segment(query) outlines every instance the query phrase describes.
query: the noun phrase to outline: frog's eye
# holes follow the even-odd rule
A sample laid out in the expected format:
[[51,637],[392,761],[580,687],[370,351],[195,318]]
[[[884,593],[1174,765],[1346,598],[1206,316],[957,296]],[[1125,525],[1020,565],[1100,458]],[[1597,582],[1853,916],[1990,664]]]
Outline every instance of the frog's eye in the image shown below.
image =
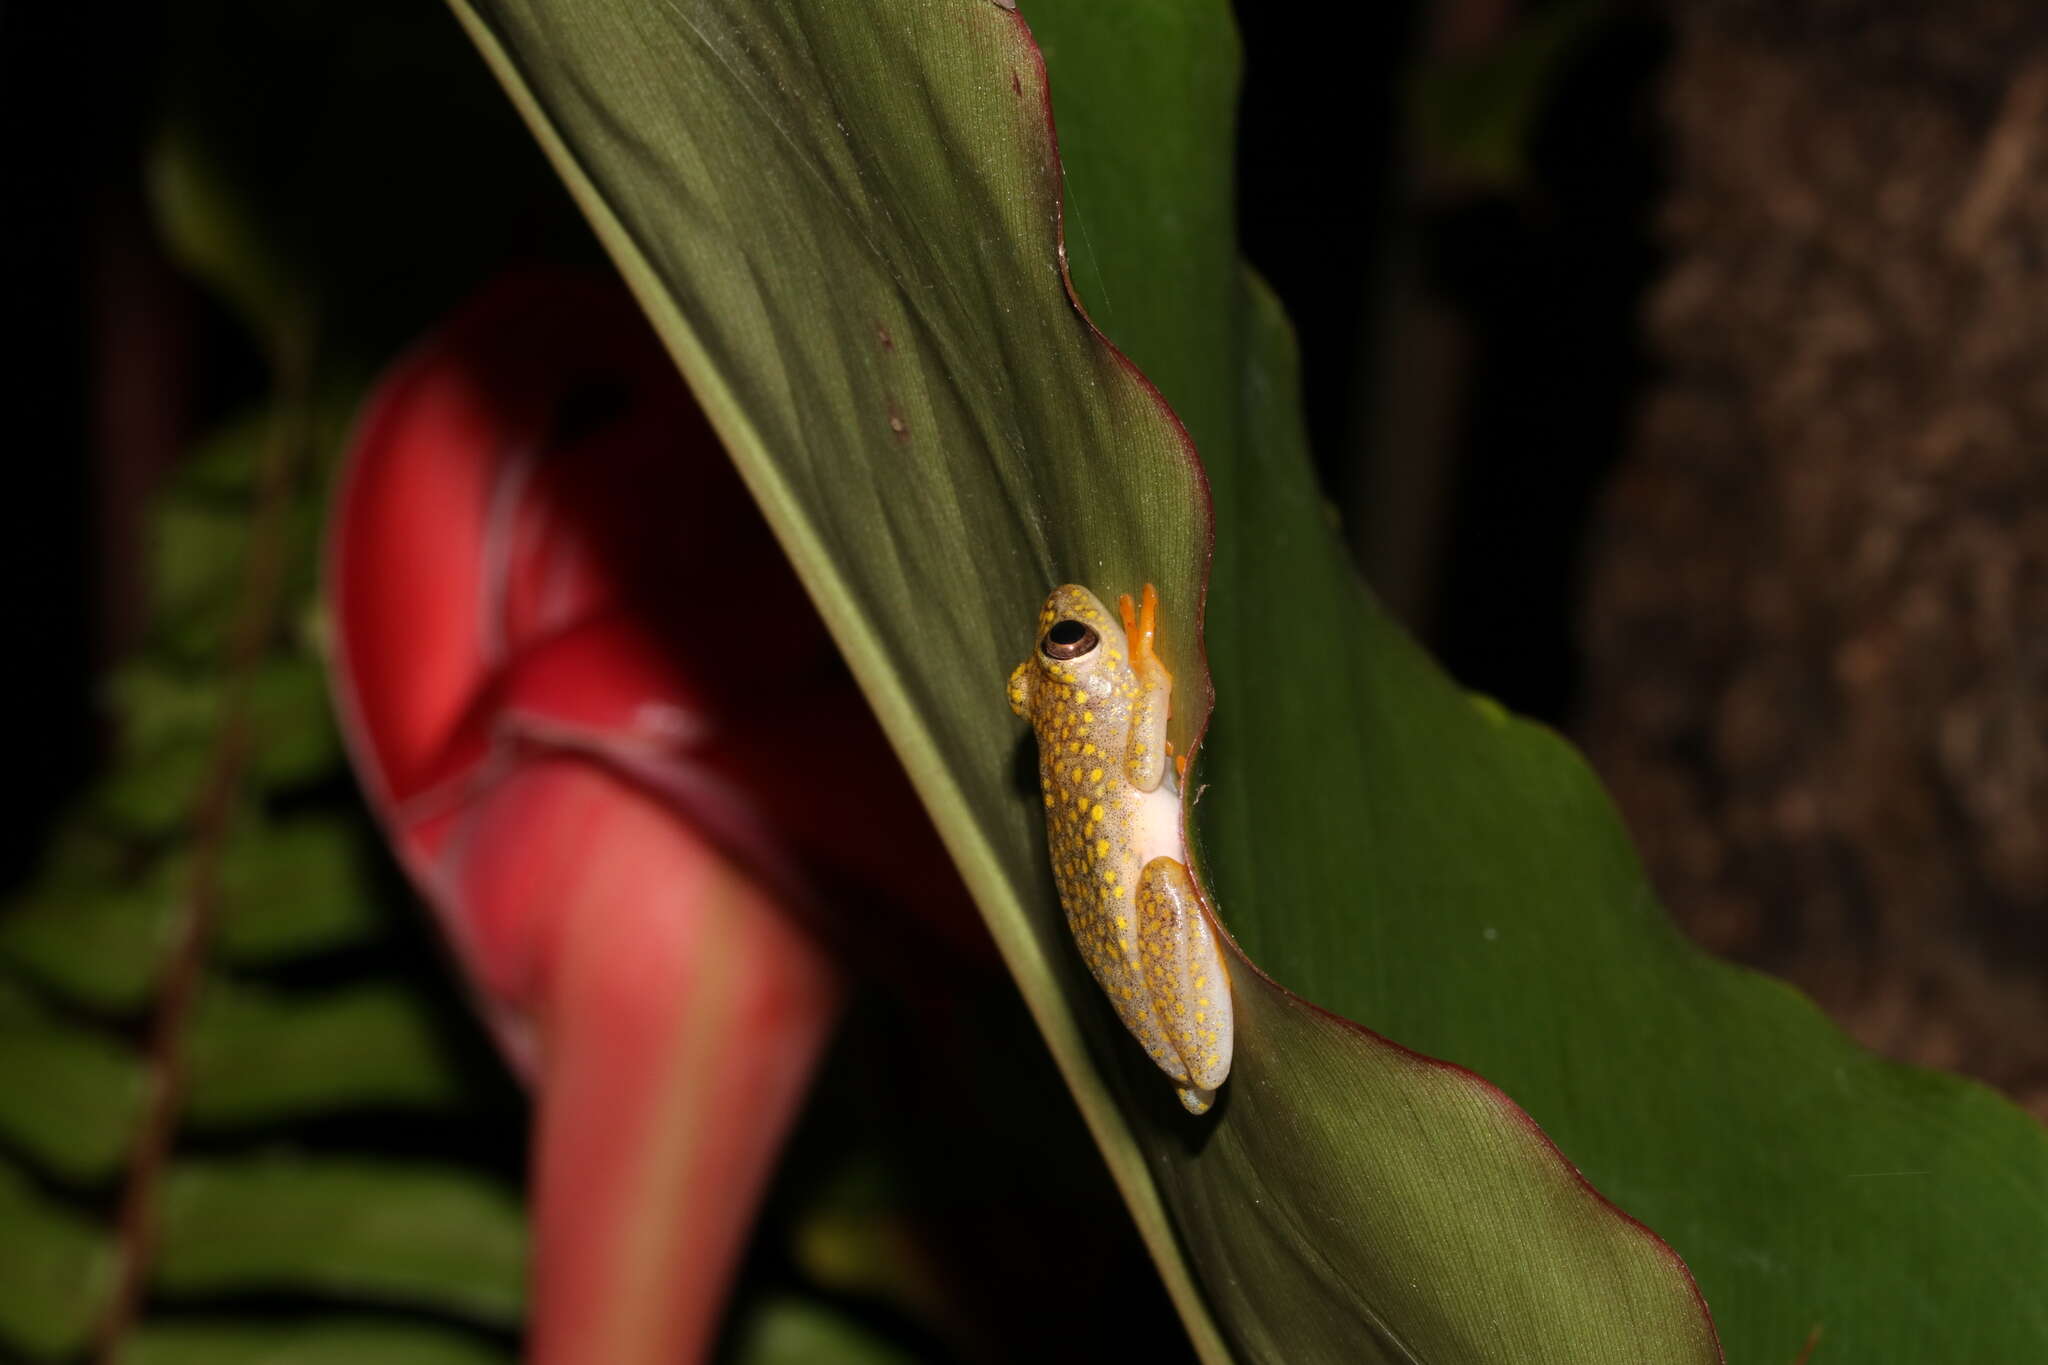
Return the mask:
[[1063,661],[1076,659],[1093,651],[1099,643],[1100,637],[1094,629],[1078,621],[1062,620],[1047,631],[1041,646],[1042,652],[1051,659]]

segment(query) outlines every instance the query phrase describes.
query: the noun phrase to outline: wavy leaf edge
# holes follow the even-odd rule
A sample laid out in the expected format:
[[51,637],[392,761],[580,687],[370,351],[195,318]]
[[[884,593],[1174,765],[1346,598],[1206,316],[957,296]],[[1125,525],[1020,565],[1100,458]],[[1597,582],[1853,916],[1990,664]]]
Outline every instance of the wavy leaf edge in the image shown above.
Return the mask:
[[[1235,1360],[1180,1244],[1178,1227],[1141,1153],[1114,1135],[1116,1104],[1089,1061],[1078,1016],[1060,1017],[1046,1001],[1059,990],[1035,991],[1020,942],[986,906],[1008,900],[1001,860],[983,830],[964,833],[942,822],[940,829],[1082,1111],[1201,1357],[1212,1362]],[[562,178],[644,309],[648,311],[728,449],[767,450],[767,442],[706,350],[704,340],[663,291],[658,272],[528,80],[525,69],[473,0],[448,0],[455,14]],[[1093,346],[1098,346],[1165,419],[1201,495],[1200,590],[1193,605],[1193,655],[1200,663],[1201,685],[1188,753],[1193,767],[1215,699],[1203,629],[1214,550],[1215,520],[1209,480],[1189,431],[1156,385],[1098,327],[1075,290],[1065,236],[1065,179],[1044,55],[1025,17],[1004,0],[972,0],[1001,12],[1011,25],[1018,55],[1038,86],[1049,194],[1054,207],[1051,244],[1063,291]],[[1472,1092],[1539,1153],[1548,1170],[1591,1199],[1617,1235],[1648,1245],[1666,1271],[1675,1271],[1698,1315],[1699,1340],[1716,1360],[1726,1360],[1705,1299],[1683,1258],[1656,1233],[1603,1195],[1507,1092],[1470,1069],[1415,1051],[1288,991],[1250,960],[1216,916],[1231,954],[1284,1005]],[[946,762],[907,709],[895,662],[862,620],[844,586],[793,558],[804,581],[927,805],[937,805],[929,793],[952,785]],[[784,548],[809,539],[805,515],[771,463],[765,472],[741,460],[742,474]],[[1183,794],[1184,839],[1192,795]],[[1216,909],[1206,885],[1204,903]]]

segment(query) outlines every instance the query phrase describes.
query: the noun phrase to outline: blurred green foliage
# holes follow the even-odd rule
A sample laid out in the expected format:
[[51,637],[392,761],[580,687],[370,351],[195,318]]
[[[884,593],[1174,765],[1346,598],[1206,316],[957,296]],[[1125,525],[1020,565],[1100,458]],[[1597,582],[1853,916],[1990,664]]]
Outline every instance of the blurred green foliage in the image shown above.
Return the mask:
[[[159,1185],[162,1233],[142,1326],[122,1345],[124,1362],[508,1360],[521,1306],[525,1243],[518,1186],[525,1114],[519,1096],[452,995],[428,926],[403,893],[346,775],[319,654],[318,553],[325,496],[353,408],[374,370],[516,247],[576,231],[532,153],[445,14],[424,6],[180,0],[168,6],[161,103],[144,172],[166,249],[244,328],[267,378],[199,436],[151,508],[142,550],[148,629],[103,686],[111,743],[105,768],[61,824],[34,879],[0,910],[0,1248],[0,1353],[55,1361],[80,1355],[106,1308],[117,1258],[112,1213],[151,1081],[147,1025],[201,865],[196,805],[219,765],[237,621],[251,597],[251,549],[260,517],[278,519],[287,551],[264,646],[244,684],[250,745],[212,868],[218,925],[183,1050],[190,1070],[177,1147]],[[280,458],[290,473],[280,501],[267,504],[262,468]]]

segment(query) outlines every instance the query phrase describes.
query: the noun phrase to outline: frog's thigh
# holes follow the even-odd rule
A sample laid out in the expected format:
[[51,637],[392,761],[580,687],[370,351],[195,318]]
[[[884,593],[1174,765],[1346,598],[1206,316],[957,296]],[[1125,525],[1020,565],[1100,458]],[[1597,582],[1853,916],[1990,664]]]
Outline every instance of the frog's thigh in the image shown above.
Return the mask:
[[1151,1060],[1175,1080],[1186,1079],[1179,1057],[1158,1026],[1147,993],[1130,916],[1119,909],[1114,894],[1093,898],[1085,894],[1069,900],[1069,927],[1086,964],[1113,1006],[1120,1020],[1144,1048]]
[[[1139,957],[1161,1032],[1186,1065],[1191,1089],[1203,1093],[1220,1087],[1230,1070],[1233,1040],[1233,1014],[1229,982],[1213,931],[1186,866],[1173,858],[1157,857],[1144,867],[1137,893]],[[1183,1096],[1184,1103],[1197,1112],[1207,1107],[1207,1095]]]

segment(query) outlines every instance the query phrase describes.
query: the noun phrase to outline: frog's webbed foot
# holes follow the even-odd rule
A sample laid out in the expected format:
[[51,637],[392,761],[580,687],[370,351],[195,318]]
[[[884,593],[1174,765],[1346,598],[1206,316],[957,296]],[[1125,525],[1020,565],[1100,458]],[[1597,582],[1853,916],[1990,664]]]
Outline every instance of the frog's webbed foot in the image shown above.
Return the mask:
[[1141,608],[1135,609],[1128,593],[1118,599],[1137,694],[1131,699],[1130,742],[1125,758],[1126,774],[1134,786],[1144,791],[1156,790],[1164,778],[1169,751],[1166,738],[1173,679],[1154,652],[1158,598],[1156,590],[1149,582],[1143,589]]
[[1229,980],[1208,915],[1185,865],[1164,855],[1151,860],[1142,871],[1136,897],[1139,963],[1160,1033],[1185,1069],[1181,1100],[1191,1112],[1202,1113],[1229,1074],[1233,1050],[1234,1016]]

